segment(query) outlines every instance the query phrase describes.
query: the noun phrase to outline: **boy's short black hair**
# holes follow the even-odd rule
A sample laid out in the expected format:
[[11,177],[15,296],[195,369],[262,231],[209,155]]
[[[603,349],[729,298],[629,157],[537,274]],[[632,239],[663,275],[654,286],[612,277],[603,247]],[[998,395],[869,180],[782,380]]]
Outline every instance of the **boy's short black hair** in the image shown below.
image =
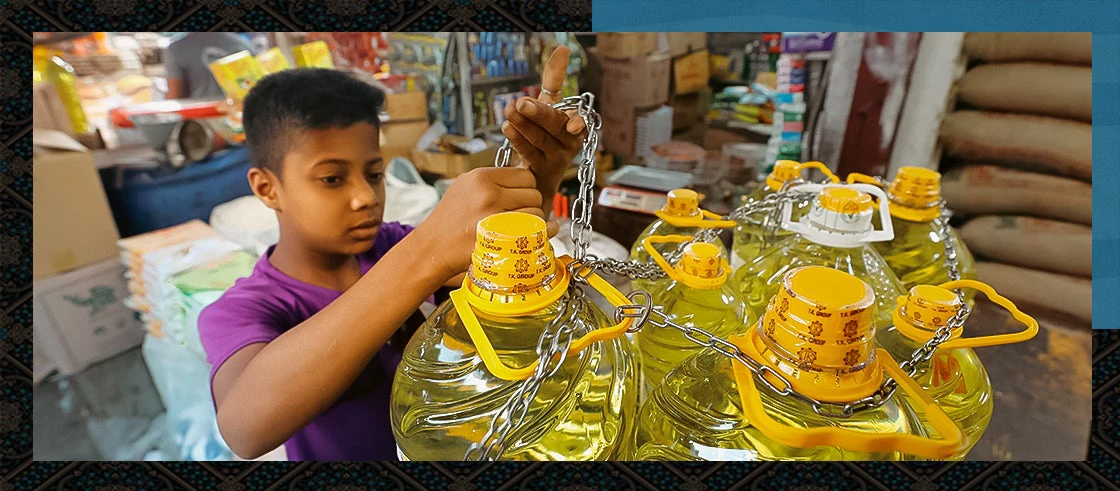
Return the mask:
[[252,166],[268,169],[279,175],[284,158],[294,137],[304,130],[344,128],[360,122],[367,122],[379,128],[378,112],[386,99],[382,91],[347,74],[338,70],[297,68],[282,71],[263,78],[251,89],[244,102],[242,119]]

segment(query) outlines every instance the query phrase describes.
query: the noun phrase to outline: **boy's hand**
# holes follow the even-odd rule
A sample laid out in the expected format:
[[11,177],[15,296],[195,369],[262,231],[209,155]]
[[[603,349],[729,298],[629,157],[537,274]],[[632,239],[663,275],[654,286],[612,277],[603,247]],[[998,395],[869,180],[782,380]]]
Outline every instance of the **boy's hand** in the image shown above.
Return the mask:
[[560,93],[567,75],[567,69],[570,59],[570,50],[564,46],[558,46],[543,68],[541,85],[544,90],[537,99],[522,98],[515,104],[507,106],[504,112],[507,120],[502,126],[502,132],[510,141],[512,146],[537,179],[537,188],[542,194],[544,204],[550,204],[565,171],[579,152],[583,143],[585,124],[575,111],[561,112],[550,106],[560,101]]
[[[426,242],[426,249],[432,255],[441,284],[468,270],[476,238],[476,228],[479,221],[493,214],[509,211],[525,212],[547,219],[542,209],[542,195],[536,188],[536,179],[528,169],[515,167],[486,167],[473,170],[456,178],[431,214],[413,233],[418,233]],[[556,223],[550,223],[549,236],[555,234]]]

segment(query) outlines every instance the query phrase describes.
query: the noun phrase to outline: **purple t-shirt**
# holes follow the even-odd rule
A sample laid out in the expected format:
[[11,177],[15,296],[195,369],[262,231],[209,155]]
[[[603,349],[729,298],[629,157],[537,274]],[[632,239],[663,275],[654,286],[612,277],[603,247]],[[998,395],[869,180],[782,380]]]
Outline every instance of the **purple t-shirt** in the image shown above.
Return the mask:
[[[201,313],[198,324],[201,340],[211,367],[211,384],[216,370],[232,355],[249,344],[271,341],[321,310],[341,295],[339,291],[306,283],[288,276],[272,266],[268,258],[274,250],[270,247],[249,276],[238,280],[223,296]],[[386,344],[333,405],[284,443],[288,459],[295,461],[397,461],[389,417],[389,399],[394,373],[401,359],[402,345]],[[366,273],[380,257],[409,233],[412,227],[395,223],[383,223],[371,249],[358,257],[362,273]]]

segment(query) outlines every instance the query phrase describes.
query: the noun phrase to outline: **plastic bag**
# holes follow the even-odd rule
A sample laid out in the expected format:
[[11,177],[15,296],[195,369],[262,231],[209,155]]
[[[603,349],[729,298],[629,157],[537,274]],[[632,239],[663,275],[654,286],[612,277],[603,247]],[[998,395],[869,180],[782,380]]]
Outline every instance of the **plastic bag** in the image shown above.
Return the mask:
[[439,194],[434,187],[427,185],[411,162],[401,157],[391,159],[386,170],[386,200],[383,218],[385,222],[396,221],[407,225],[416,226],[429,216],[439,200]]
[[209,364],[194,353],[170,339],[146,336],[142,348],[143,356],[149,371],[166,409],[166,426],[181,459],[203,461],[228,461],[233,459],[233,455],[219,433],[209,387]]

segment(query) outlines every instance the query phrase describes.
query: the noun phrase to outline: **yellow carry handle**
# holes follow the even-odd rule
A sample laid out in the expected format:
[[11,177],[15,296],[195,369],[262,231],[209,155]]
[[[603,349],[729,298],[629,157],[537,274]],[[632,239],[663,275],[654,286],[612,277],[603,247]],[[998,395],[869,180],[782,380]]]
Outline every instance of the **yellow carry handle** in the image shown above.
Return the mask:
[[971,288],[982,292],[993,302],[1005,308],[1016,320],[1025,325],[1025,329],[1018,332],[994,335],[952,339],[940,345],[938,349],[973,348],[1017,343],[1033,339],[1039,330],[1038,322],[1032,317],[1021,311],[1013,302],[999,294],[990,285],[974,280],[963,279],[944,283],[938,286],[950,290],[962,288]]
[[698,215],[690,217],[684,217],[674,216],[661,210],[655,211],[655,215],[662,220],[678,227],[709,228],[728,228],[736,226],[736,222],[732,220],[724,220],[719,214],[701,209]]
[[740,387],[739,391],[744,413],[750,423],[768,437],[785,445],[798,448],[821,446],[830,446],[858,452],[877,453],[890,453],[896,451],[919,457],[933,459],[945,459],[964,449],[966,442],[962,431],[917,383],[905,373],[883,348],[877,348],[877,356],[881,357],[882,368],[908,394],[912,396],[921,410],[925,412],[930,422],[940,435],[939,439],[928,438],[917,435],[900,433],[885,434],[830,427],[796,428],[777,421],[768,414],[763,404],[752,373],[740,363],[733,363],[733,372]]
[[[471,302],[472,297],[464,287],[450,292],[450,297],[479,355],[490,372],[501,379],[513,381],[528,379],[533,373],[540,360],[536,360],[526,366],[518,368],[507,365],[500,358],[478,320]],[[571,344],[567,353],[570,355],[579,352],[594,342],[613,339],[624,334],[633,322],[633,318],[625,318],[616,325],[591,331]],[[630,304],[629,300],[620,292],[596,274],[580,275],[597,291],[616,307]],[[566,267],[575,260],[570,257],[566,255],[556,258]]]
[[725,283],[731,268],[727,260],[720,256],[720,262],[721,272],[719,276],[712,278],[702,278],[682,273],[672,266],[668,262],[653,245],[657,243],[682,243],[695,239],[691,236],[679,235],[669,235],[665,236],[650,236],[645,238],[642,243],[643,247],[655,262],[671,279],[691,287],[705,289],[717,288]]
[[847,178],[846,183],[848,184],[861,183],[870,184],[882,187],[884,187],[882,181],[875,177],[859,173],[850,173]]
[[796,168],[799,174],[803,169],[816,169],[823,173],[832,183],[840,183],[840,179],[823,163],[818,161],[809,161],[798,164]]

